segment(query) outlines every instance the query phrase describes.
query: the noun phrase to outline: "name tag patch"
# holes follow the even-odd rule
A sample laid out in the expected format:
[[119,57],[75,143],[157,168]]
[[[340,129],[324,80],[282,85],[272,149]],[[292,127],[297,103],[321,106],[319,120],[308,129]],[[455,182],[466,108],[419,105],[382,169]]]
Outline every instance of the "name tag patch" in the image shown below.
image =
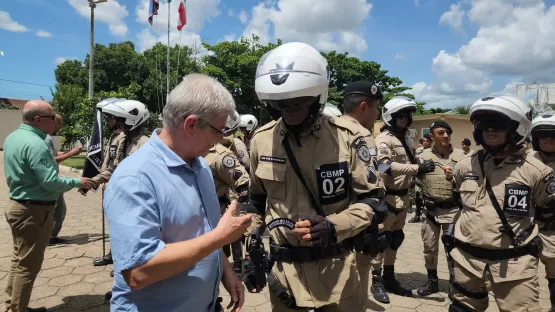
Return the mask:
[[529,186],[521,184],[505,184],[505,190],[504,203],[503,208],[505,215],[509,216],[518,217],[529,217],[531,208],[531,190]]
[[285,158],[281,158],[269,156],[260,156],[260,161],[270,162],[275,163],[284,164],[286,163],[286,159]]
[[293,230],[295,226],[295,222],[292,221],[292,220],[285,218],[278,218],[271,220],[267,225],[269,230],[272,230],[278,227],[285,227],[291,229],[289,230]]
[[477,175],[466,175],[463,177],[463,181],[470,180],[477,181],[479,180],[479,176]]
[[348,162],[339,162],[341,163],[325,164],[321,165],[316,171],[320,203],[323,205],[327,205],[336,203],[348,198],[351,185],[351,181],[348,169]]

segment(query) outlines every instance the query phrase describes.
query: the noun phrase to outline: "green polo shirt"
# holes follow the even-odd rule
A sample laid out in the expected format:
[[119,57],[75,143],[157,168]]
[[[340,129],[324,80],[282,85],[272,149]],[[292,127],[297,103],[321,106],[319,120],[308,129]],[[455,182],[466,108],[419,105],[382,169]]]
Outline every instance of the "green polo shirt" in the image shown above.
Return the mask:
[[21,124],[19,128],[7,136],[4,143],[4,165],[5,175],[9,189],[9,197],[16,200],[32,200],[53,201],[57,199],[59,194],[81,186],[81,182],[79,178],[59,177],[57,170],[57,164],[48,147],[44,140],[47,135],[40,130],[25,124]]

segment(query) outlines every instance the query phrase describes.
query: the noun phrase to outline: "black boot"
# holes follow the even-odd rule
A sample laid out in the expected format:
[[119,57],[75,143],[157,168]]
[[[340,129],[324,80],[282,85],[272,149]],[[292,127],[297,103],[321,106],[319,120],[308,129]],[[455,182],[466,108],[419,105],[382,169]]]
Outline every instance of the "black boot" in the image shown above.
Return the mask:
[[405,288],[397,281],[394,275],[394,266],[388,266],[384,265],[383,278],[383,282],[384,286],[387,291],[395,294],[400,296],[411,297],[413,296],[412,291]]
[[550,294],[550,298],[551,306],[552,310],[555,310],[555,279],[548,279],[548,287]]
[[112,291],[108,291],[110,292],[105,293],[104,299],[104,303],[109,303],[112,297]]
[[111,249],[110,252],[103,257],[98,258],[94,259],[93,264],[95,266],[104,266],[109,264],[113,264],[112,254],[111,253]]
[[426,284],[421,287],[417,289],[417,294],[421,296],[426,296],[430,295],[434,293],[438,293],[439,291],[438,281],[437,270],[433,270],[429,269],[428,272],[428,280]]
[[372,279],[371,292],[375,300],[381,303],[386,303],[386,304],[390,303],[390,300],[385,289],[383,284],[383,280],[381,274],[381,270],[377,270],[379,271],[372,271]]

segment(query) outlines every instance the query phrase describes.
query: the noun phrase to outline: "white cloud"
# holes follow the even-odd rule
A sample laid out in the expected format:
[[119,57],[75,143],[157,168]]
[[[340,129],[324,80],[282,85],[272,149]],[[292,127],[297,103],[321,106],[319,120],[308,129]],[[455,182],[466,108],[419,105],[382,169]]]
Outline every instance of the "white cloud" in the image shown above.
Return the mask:
[[230,9],[228,9],[228,16],[234,16],[234,12]]
[[522,75],[531,79],[553,79],[552,75],[555,68],[555,42],[553,38],[553,31],[555,27],[555,6],[547,7],[543,1],[531,0],[518,0],[506,1],[497,0],[489,2],[475,1],[469,15],[472,21],[480,26],[477,35],[467,44],[461,47],[460,54],[464,62],[470,66],[488,71],[495,75]]
[[403,61],[408,59],[407,58],[404,54],[396,53],[395,58],[397,60]]
[[78,58],[76,57],[57,57],[55,60],[55,64],[58,65],[68,60],[78,60]]
[[[187,9],[187,23],[180,33],[177,29],[177,21],[178,17],[177,12],[180,1],[172,1],[170,4],[170,13],[175,12],[170,18],[170,45],[180,44],[198,48],[201,55],[207,52],[201,45],[201,39],[199,33],[206,23],[220,14],[219,6],[219,0],[186,1]],[[152,26],[148,23],[149,5],[149,0],[140,0],[135,10],[137,22],[147,26],[136,35],[138,47],[141,52],[151,47],[159,41],[163,44],[167,44],[167,23],[168,5],[165,3],[161,3],[158,11],[158,15],[154,17]],[[230,9],[227,14],[233,13]]]
[[231,34],[225,35],[223,39],[223,41],[235,41],[236,39],[236,35],[232,33]]
[[414,4],[418,9],[420,7],[420,3],[419,0],[414,0]]
[[432,107],[453,107],[467,101],[471,98],[487,93],[493,81],[481,71],[469,67],[464,64],[458,54],[450,54],[443,50],[432,60],[432,70],[437,78],[435,82],[429,85],[423,82],[415,83],[411,92],[415,96],[418,101],[425,101]]
[[[126,6],[122,5],[116,0],[111,0],[104,3],[97,4],[95,10],[95,21],[101,22],[108,25],[110,31],[114,36],[123,37],[127,34],[128,28],[124,20],[129,15]],[[89,1],[77,0],[68,0],[71,6],[82,16],[90,20],[91,11],[88,2]]]
[[[260,3],[252,9],[252,17],[243,32],[243,36],[249,37],[253,34],[259,36],[263,43],[279,38],[285,41],[300,41],[308,43],[321,50],[330,50],[347,51],[356,54],[360,54],[367,50],[367,44],[362,32],[363,24],[374,6],[366,0],[331,0],[323,2],[317,2],[310,0],[279,0],[272,3]],[[270,34],[272,24],[274,32]]]
[[242,10],[239,15],[239,20],[240,20],[242,24],[246,24],[246,23],[248,19],[248,13],[247,15],[246,11]]
[[13,32],[25,32],[29,30],[23,25],[13,20],[8,12],[0,10],[0,29],[2,29]]
[[43,30],[40,30],[36,32],[36,36],[43,38],[48,38],[52,37],[52,34],[48,32]]
[[453,4],[450,6],[450,10],[444,13],[443,14],[440,18],[440,24],[444,24],[450,26],[454,29],[458,31],[462,30],[462,26],[464,14],[465,14],[463,10],[461,8],[461,4],[459,3],[457,4]]

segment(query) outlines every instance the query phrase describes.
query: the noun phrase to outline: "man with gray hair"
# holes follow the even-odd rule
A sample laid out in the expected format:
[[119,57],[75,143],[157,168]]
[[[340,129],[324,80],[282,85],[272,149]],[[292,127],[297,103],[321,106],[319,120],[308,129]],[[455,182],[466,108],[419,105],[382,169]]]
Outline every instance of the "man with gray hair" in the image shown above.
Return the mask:
[[60,193],[68,191],[76,187],[81,187],[89,189],[94,186],[94,182],[87,178],[81,178],[59,177],[56,162],[44,141],[47,133],[52,133],[55,128],[55,116],[53,108],[49,103],[39,100],[32,100],[27,102],[23,108],[23,122],[18,129],[11,133],[6,139],[4,145],[4,168],[10,199],[5,208],[5,217],[11,229],[14,243],[13,256],[7,280],[6,295],[6,311],[18,312],[37,311],[46,311],[45,308],[32,309],[28,307],[35,279],[41,268],[46,247],[49,241],[53,225],[53,214],[57,198]]
[[221,307],[218,300],[220,279],[230,295],[232,311],[239,311],[244,301],[244,288],[222,251],[222,247],[239,239],[251,223],[251,215],[234,217],[238,205],[234,201],[220,220],[220,208],[210,167],[201,156],[207,153],[212,144],[223,137],[227,118],[235,111],[235,105],[232,96],[216,79],[200,74],[192,74],[184,77],[182,82],[171,92],[163,112],[163,128],[155,130],[142,148],[122,161],[112,176],[106,190],[103,204],[110,230],[110,240],[113,252],[115,280],[112,290],[111,311],[196,311],[209,312],[218,311]]

